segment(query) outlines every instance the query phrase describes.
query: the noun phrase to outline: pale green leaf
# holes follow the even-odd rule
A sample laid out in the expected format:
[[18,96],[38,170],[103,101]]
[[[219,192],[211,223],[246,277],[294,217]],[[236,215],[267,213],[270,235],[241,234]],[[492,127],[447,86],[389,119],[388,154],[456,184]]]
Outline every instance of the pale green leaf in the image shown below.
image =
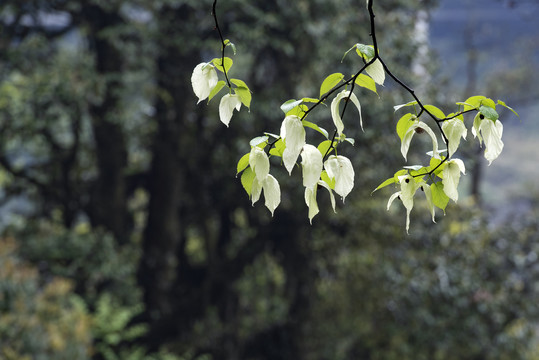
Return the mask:
[[380,184],[373,192],[374,194],[374,192],[387,186],[393,184],[394,184],[398,181],[393,177],[391,177]]
[[467,131],[466,127],[462,121],[458,119],[452,119],[444,121],[442,125],[442,129],[448,140],[448,152],[450,158],[453,155],[459,146],[461,138],[466,139]]
[[303,180],[303,185],[307,188],[311,188],[315,187],[320,178],[323,167],[323,159],[322,155],[318,149],[312,145],[307,144],[303,147],[303,151],[301,153],[302,160]]
[[302,149],[305,144],[306,135],[304,127],[300,119],[296,116],[286,116],[281,126],[281,137],[284,141],[286,146],[282,156],[284,164],[289,173],[291,173]]
[[264,150],[254,145],[251,150],[249,158],[249,163],[250,167],[254,172],[259,182],[262,183],[269,173],[270,164],[269,163],[269,159],[267,155]]
[[332,144],[332,142],[331,140],[327,140],[322,142],[318,145],[318,149],[322,156],[325,156],[330,148]]
[[217,74],[214,67],[208,63],[199,63],[194,69],[191,78],[192,87],[195,94],[199,99],[197,103],[199,103],[207,98],[210,94],[213,89],[218,83],[218,79]]
[[310,221],[311,225],[312,223],[312,219],[319,213],[319,209],[316,198],[317,194],[317,187],[315,186],[312,188],[305,188],[304,199],[305,197],[305,202],[308,207],[308,217]]
[[438,144],[436,136],[430,127],[426,124],[420,121],[415,121],[409,128],[402,139],[401,146],[401,152],[406,161],[408,151],[412,138],[415,134],[418,128],[422,129],[431,137],[433,145],[433,157],[439,157],[438,148]]
[[236,95],[237,94],[240,98],[241,102],[245,107],[250,108],[250,104],[252,99],[252,97],[251,93],[248,88],[242,87],[237,87],[233,89]]
[[340,195],[344,201],[346,196],[350,193],[353,188],[354,184],[354,177],[355,175],[353,167],[349,159],[343,156],[338,156],[332,155],[324,162],[324,167],[330,179],[335,179],[335,185],[334,189],[336,193]]
[[382,85],[384,84],[385,78],[385,72],[383,66],[383,65],[379,59],[376,59],[373,63],[366,68],[366,72],[377,84]]
[[462,160],[458,159],[454,159],[449,161],[448,161],[443,171],[443,178],[442,183],[444,187],[444,191],[447,196],[454,201],[457,202],[458,198],[458,186],[461,172],[465,174],[465,169]]
[[281,157],[282,157],[283,153],[285,149],[285,145],[281,138],[274,144],[274,147],[269,151],[270,155]]
[[273,216],[275,210],[280,203],[281,199],[281,194],[279,184],[277,180],[271,175],[268,175],[262,184],[265,200],[265,205]]
[[223,122],[228,128],[234,109],[239,111],[241,107],[241,100],[239,96],[235,94],[231,95],[232,94],[226,94],[221,100],[219,107],[219,113],[221,122]]

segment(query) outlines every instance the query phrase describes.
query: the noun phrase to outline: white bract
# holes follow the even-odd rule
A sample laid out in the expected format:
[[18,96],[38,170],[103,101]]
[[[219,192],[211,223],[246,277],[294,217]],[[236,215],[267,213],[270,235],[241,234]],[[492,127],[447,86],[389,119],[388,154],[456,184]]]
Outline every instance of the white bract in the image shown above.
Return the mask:
[[444,191],[447,196],[454,201],[457,202],[458,198],[458,186],[460,178],[461,173],[465,174],[465,166],[462,160],[458,159],[454,159],[449,161],[448,161],[446,165],[443,170],[443,178],[442,183],[444,187]]
[[220,102],[219,109],[220,120],[228,127],[234,110],[235,108],[238,112],[241,107],[241,99],[238,95],[234,94],[227,94],[223,96]]
[[465,125],[463,121],[455,118],[455,119],[446,120],[442,125],[442,129],[447,138],[449,143],[448,150],[449,157],[451,157],[457,149],[460,144],[461,137],[462,138],[466,139],[467,134],[467,130]]
[[360,125],[363,130],[361,107],[359,101],[355,94],[348,91],[344,90],[337,95],[333,100],[331,104],[331,115],[337,131],[339,137],[341,136],[344,129],[344,124],[343,124],[339,109],[339,105],[341,100],[349,97],[353,104],[355,105],[359,112],[360,118]]
[[303,148],[301,155],[302,159],[303,181],[303,185],[307,188],[311,189],[315,187],[320,178],[323,167],[323,159],[322,155],[318,149],[312,145],[306,144]]
[[408,129],[402,139],[401,146],[401,152],[406,161],[407,157],[407,153],[410,146],[411,141],[416,132],[416,129],[420,128],[426,132],[431,137],[433,145],[433,151],[432,156],[435,158],[439,158],[438,145],[437,141],[436,136],[432,130],[428,125],[423,122],[419,121],[415,121]]
[[382,85],[384,84],[385,80],[385,72],[383,66],[383,65],[379,59],[376,59],[373,63],[366,68],[366,72],[377,84]]
[[285,117],[281,126],[281,137],[284,141],[286,146],[282,156],[284,164],[289,173],[291,173],[295,164],[306,141],[306,133],[300,118],[294,115],[290,115]]
[[[413,208],[413,198],[416,192],[419,188],[423,186],[424,190],[427,187],[425,181],[417,182],[412,176],[408,175],[403,175],[398,177],[399,182],[401,190],[395,193],[389,198],[387,206],[388,211],[393,202],[396,198],[400,198],[407,211],[406,226],[406,230],[408,233],[410,221],[410,213]],[[432,208],[431,212],[434,213],[434,209]],[[434,214],[433,217],[434,220]]]
[[324,167],[330,179],[335,179],[335,186],[334,188],[335,192],[341,196],[344,202],[346,196],[350,193],[354,185],[354,178],[355,174],[351,163],[349,159],[343,156],[338,156],[332,155],[324,162]]
[[502,141],[503,127],[502,123],[498,120],[494,121],[486,118],[482,119],[480,117],[480,113],[475,117],[472,130],[472,134],[479,139],[480,143],[485,142],[485,151],[484,156],[489,161],[489,165],[499,156],[503,149],[504,145]]
[[194,68],[191,79],[193,90],[195,94],[199,99],[197,104],[206,99],[215,86],[217,85],[218,79],[217,73],[213,65],[206,63],[200,63]]
[[259,147],[253,146],[251,150],[249,157],[249,164],[252,170],[255,174],[257,180],[261,183],[265,180],[269,173],[270,164],[269,163],[269,159],[267,155],[264,150]]
[[334,194],[328,184],[321,180],[312,188],[305,188],[305,201],[308,207],[309,211],[308,216],[312,225],[312,219],[318,214],[319,210],[316,198],[318,186],[323,187],[327,189],[329,193],[332,206],[334,212],[336,212],[336,206]]

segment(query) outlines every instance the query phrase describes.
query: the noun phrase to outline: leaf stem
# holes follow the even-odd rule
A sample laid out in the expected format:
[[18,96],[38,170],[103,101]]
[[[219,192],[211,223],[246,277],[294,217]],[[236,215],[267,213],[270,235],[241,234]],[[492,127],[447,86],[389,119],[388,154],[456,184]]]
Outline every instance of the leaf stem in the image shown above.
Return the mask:
[[228,77],[228,76],[225,65],[225,52],[226,46],[224,38],[218,22],[217,14],[216,10],[217,0],[214,0],[212,8],[212,13],[215,23],[215,28],[217,29],[221,42],[222,49],[221,60],[221,64],[223,68],[223,72],[227,83],[227,85],[231,90],[232,86]]

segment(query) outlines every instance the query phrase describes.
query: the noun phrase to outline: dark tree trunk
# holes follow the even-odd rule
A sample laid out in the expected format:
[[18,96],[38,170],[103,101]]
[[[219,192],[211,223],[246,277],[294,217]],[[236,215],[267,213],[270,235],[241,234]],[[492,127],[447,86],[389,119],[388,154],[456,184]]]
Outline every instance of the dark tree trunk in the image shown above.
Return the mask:
[[125,137],[120,120],[115,118],[120,112],[120,95],[122,86],[119,80],[123,65],[123,56],[114,45],[111,39],[105,36],[104,32],[122,24],[122,20],[117,12],[109,13],[96,5],[86,5],[81,12],[81,16],[89,26],[88,40],[95,54],[95,62],[96,72],[105,85],[102,101],[90,104],[89,108],[96,151],[98,175],[92,194],[89,212],[93,225],[103,226],[112,232],[120,243],[127,241],[128,237],[128,224],[127,197],[125,172],[127,165],[127,154]]

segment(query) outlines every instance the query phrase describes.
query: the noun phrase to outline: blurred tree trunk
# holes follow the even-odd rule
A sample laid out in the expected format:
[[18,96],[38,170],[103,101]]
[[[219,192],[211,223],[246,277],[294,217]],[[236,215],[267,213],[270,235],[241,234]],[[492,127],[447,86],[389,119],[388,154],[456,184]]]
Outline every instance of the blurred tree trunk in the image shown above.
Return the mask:
[[91,48],[95,55],[95,68],[100,79],[104,84],[104,88],[101,101],[88,104],[95,144],[98,176],[91,194],[89,214],[93,224],[103,226],[112,232],[120,243],[125,243],[129,238],[126,183],[125,173],[127,165],[127,154],[126,143],[120,119],[120,95],[123,87],[120,80],[123,67],[123,56],[109,38],[105,37],[105,32],[122,24],[122,20],[118,12],[108,12],[98,5],[85,3],[81,10],[80,15],[89,28],[87,37]]

